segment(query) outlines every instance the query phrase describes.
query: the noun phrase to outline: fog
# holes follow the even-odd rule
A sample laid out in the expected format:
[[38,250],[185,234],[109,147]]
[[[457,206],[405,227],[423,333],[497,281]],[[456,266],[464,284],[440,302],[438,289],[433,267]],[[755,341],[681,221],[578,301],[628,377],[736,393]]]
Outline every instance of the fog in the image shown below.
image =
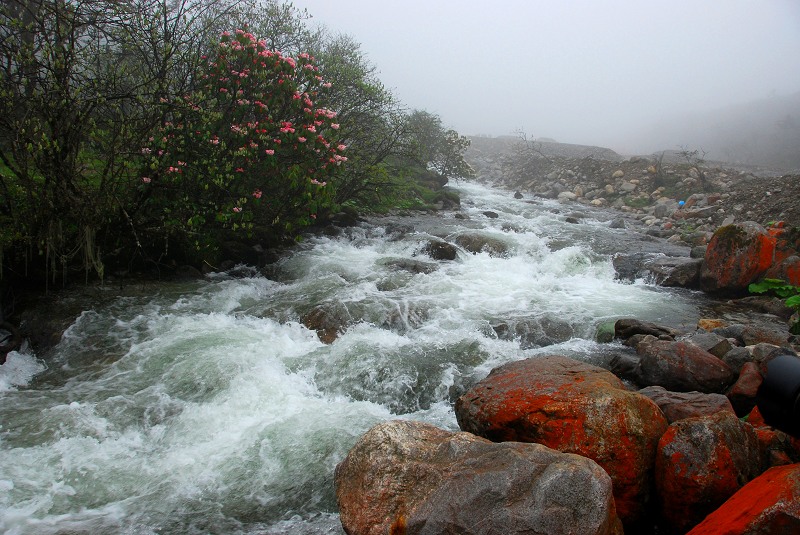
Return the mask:
[[696,129],[696,124],[681,130],[684,120],[736,105],[785,97],[800,92],[800,3],[796,0],[628,0],[585,1],[573,0],[407,0],[390,2],[371,0],[295,0],[294,5],[309,12],[312,24],[322,24],[332,32],[353,35],[380,72],[380,78],[406,106],[437,113],[446,125],[468,135],[507,135],[523,129],[529,137],[549,137],[561,142],[607,146],[622,153],[640,153],[692,143],[684,133]]

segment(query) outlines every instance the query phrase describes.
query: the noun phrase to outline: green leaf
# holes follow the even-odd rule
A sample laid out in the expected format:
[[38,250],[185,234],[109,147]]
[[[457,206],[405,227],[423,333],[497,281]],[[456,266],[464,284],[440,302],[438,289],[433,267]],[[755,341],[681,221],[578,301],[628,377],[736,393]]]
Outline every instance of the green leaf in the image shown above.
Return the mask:
[[800,295],[795,295],[793,296],[788,298],[785,302],[786,306],[793,308],[800,309]]

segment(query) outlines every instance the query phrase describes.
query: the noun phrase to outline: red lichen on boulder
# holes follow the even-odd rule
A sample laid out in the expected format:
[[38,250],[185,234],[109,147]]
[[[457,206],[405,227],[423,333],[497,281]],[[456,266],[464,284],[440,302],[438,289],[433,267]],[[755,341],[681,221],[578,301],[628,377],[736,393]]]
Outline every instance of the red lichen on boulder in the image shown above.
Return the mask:
[[751,426],[742,422],[733,414],[726,410],[714,415],[681,420],[670,425],[659,442],[655,466],[655,479],[663,517],[668,524],[682,532],[697,524],[708,514],[713,511],[745,484],[760,473],[760,458],[757,438]]
[[800,462],[800,438],[796,438],[784,432],[774,428],[766,424],[758,408],[756,406],[747,417],[747,421],[755,430],[758,441],[762,465],[762,469]]
[[455,410],[459,424],[463,430],[497,441],[536,442],[560,451],[581,455],[594,460],[609,473],[614,484],[614,495],[618,513],[624,522],[636,522],[643,512],[648,501],[656,443],[668,425],[657,404],[645,396],[627,390],[618,378],[606,370],[561,356],[551,355],[510,363],[496,369],[457,400]]
[[772,468],[743,487],[714,512],[709,515],[688,534],[691,535],[788,534],[800,533],[800,463],[781,467]]
[[705,291],[744,292],[750,283],[754,282],[773,265],[777,239],[761,226],[752,221],[720,227],[713,235],[707,248],[701,272],[701,286]]
[[726,394],[735,410],[737,415],[742,416],[750,413],[754,407],[756,402],[755,400],[758,389],[763,381],[758,365],[754,362],[746,362],[742,367],[737,381]]

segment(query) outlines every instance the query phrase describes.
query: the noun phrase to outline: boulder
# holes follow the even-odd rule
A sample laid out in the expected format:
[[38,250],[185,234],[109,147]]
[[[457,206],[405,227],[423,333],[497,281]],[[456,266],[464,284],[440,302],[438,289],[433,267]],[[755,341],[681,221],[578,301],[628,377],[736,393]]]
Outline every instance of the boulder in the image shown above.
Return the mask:
[[800,463],[770,469],[744,486],[687,534],[689,535],[748,534],[788,534],[800,533]]
[[700,282],[703,289],[710,292],[731,293],[742,293],[746,291],[749,284],[756,281],[772,266],[775,249],[776,239],[760,225],[752,221],[720,227],[715,231],[708,245],[704,259]]
[[768,344],[790,348],[792,337],[787,328],[779,329],[774,324],[766,325],[751,324],[753,325],[734,324],[711,331],[726,338],[733,338],[743,346],[754,346],[760,344]]
[[302,316],[301,323],[309,329],[316,331],[319,338],[323,343],[328,344],[332,343],[338,338],[339,334],[343,333],[352,319],[349,312],[344,304],[340,303],[327,303],[316,306]]
[[492,256],[502,257],[508,254],[508,245],[500,239],[493,237],[477,233],[467,233],[458,235],[455,239],[455,242],[469,252],[475,254],[485,252]]
[[685,257],[659,257],[646,262],[645,267],[651,273],[654,278],[656,283],[662,286],[669,287],[695,288],[698,286],[702,260]]
[[422,250],[422,252],[435,260],[455,260],[457,253],[457,248],[453,245],[445,241],[432,239],[426,243]]
[[563,452],[573,453],[593,459],[608,472],[614,483],[614,494],[618,513],[624,522],[637,522],[648,504],[655,446],[668,423],[655,403],[645,396],[626,390],[620,379],[606,370],[559,355],[548,355],[510,363],[497,368],[457,400],[455,407],[456,416],[461,429],[497,441],[536,442]]
[[396,420],[379,424],[368,431],[353,447],[335,470],[335,486],[341,521],[346,532],[351,535],[420,534],[458,533],[467,535],[502,534],[622,534],[620,523],[615,511],[610,478],[595,462],[579,456],[561,453],[540,445],[511,442],[497,444],[468,433],[452,433],[421,422]]
[[762,465],[762,469],[766,470],[771,467],[800,462],[800,438],[796,438],[780,430],[774,428],[766,424],[758,408],[756,406],[747,417],[747,421],[755,430],[758,439]]
[[638,391],[644,395],[653,400],[663,412],[669,423],[688,418],[711,415],[721,411],[727,411],[734,414],[734,409],[727,397],[721,394],[709,394],[698,392],[671,392],[659,386],[649,386]]
[[492,326],[499,339],[508,340],[519,340],[520,348],[524,350],[539,347],[543,347],[567,341],[575,336],[573,327],[567,322],[557,318],[541,317],[540,318],[522,319],[505,322]]
[[721,411],[714,415],[680,420],[671,424],[659,441],[655,467],[656,486],[664,521],[681,533],[697,524],[734,494],[739,489],[760,473],[760,458],[757,438],[752,427],[740,421],[731,411]]
[[736,380],[736,374],[725,362],[706,351],[687,342],[657,340],[650,343],[637,345],[637,351],[641,356],[642,379],[647,386],[657,385],[676,392],[684,392],[697,391],[707,393],[722,393]]
[[736,382],[726,394],[737,415],[744,416],[750,413],[756,405],[756,395],[759,387],[763,381],[758,365],[753,362],[747,362],[742,367]]
[[615,325],[615,337],[625,340],[637,334],[647,335],[651,335],[657,338],[663,338],[673,339],[679,334],[676,330],[666,327],[660,326],[650,322],[633,319],[624,318],[617,321]]
[[732,349],[732,345],[728,339],[716,333],[702,332],[697,332],[689,337],[687,341],[701,348],[719,358],[723,358],[726,353]]
[[400,271],[406,271],[415,274],[430,274],[438,269],[438,265],[434,263],[421,261],[413,259],[401,258],[387,260],[385,264],[388,268]]

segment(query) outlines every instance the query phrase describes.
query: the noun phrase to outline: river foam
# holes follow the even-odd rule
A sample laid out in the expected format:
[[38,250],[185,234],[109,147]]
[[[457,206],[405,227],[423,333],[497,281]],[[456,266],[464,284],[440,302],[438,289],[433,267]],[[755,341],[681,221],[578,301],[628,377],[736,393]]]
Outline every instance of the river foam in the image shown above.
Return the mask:
[[[32,356],[12,353],[0,373],[0,531],[11,533],[232,533],[305,534],[340,533],[333,489],[333,470],[359,436],[376,423],[392,418],[420,419],[448,429],[457,429],[452,405],[457,396],[499,364],[540,354],[561,353],[592,361],[609,347],[592,340],[599,323],[627,315],[650,320],[681,317],[693,322],[694,308],[682,294],[644,284],[623,284],[615,279],[609,255],[620,235],[590,215],[579,225],[566,224],[556,205],[524,202],[481,186],[464,185],[464,220],[429,216],[361,225],[336,237],[314,236],[271,269],[271,279],[240,269],[238,278],[218,273],[203,281],[161,284],[155,292],[126,295],[97,304],[89,302],[54,351],[47,368]],[[479,232],[507,244],[507,255],[460,251],[455,261],[435,262],[436,270],[416,273],[396,266],[397,259],[434,263],[421,252],[429,239],[452,240],[466,232]],[[304,314],[318,305],[338,305],[348,327],[328,346],[300,322]],[[403,233],[388,236],[384,222],[407,225]],[[513,336],[513,327],[522,325],[530,337]],[[482,214],[489,208],[500,215],[495,219]]]

